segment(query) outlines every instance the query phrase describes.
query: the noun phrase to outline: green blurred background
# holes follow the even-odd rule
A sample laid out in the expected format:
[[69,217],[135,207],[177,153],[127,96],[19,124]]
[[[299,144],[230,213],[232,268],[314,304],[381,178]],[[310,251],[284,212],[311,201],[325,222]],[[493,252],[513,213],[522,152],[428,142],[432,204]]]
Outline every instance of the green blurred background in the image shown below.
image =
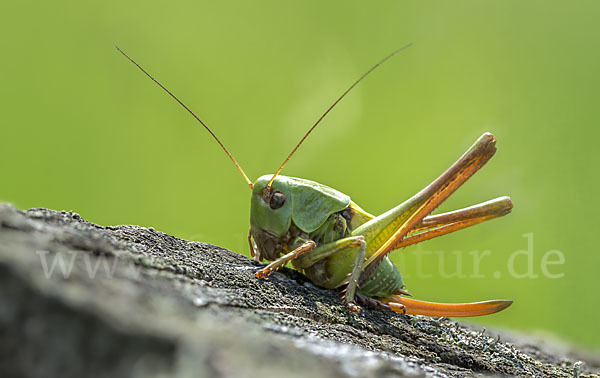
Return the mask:
[[[498,136],[498,152],[492,161],[439,209],[451,210],[503,195],[511,195],[516,207],[511,215],[395,254],[411,292],[420,299],[455,302],[500,298],[513,298],[516,304],[500,314],[472,320],[478,324],[554,334],[575,344],[600,347],[597,315],[600,310],[597,234],[600,223],[596,217],[598,176],[599,2],[487,1],[472,0],[437,3],[398,1],[209,2],[195,1],[14,2],[3,4],[1,77],[2,133],[0,156],[2,167],[0,198],[22,208],[37,207],[72,210],[101,225],[141,224],[184,238],[214,243],[248,255],[249,190],[228,158],[191,117],[113,49],[115,43],[140,62],[202,117],[233,153],[251,178],[274,171],[305,131],[354,79],[392,50],[409,42],[415,43],[360,84],[324,121],[284,170],[284,174],[315,180],[343,191],[371,213],[381,213],[415,193],[444,170],[485,130]],[[509,255],[528,246],[524,234],[533,234],[533,278],[518,278],[508,274]],[[551,250],[561,251],[566,263],[547,268],[562,278],[548,278],[541,270],[542,255]],[[467,276],[473,273],[472,251],[492,251],[480,264],[480,277],[443,277],[460,267]],[[515,258],[518,273],[529,269],[524,255]]]

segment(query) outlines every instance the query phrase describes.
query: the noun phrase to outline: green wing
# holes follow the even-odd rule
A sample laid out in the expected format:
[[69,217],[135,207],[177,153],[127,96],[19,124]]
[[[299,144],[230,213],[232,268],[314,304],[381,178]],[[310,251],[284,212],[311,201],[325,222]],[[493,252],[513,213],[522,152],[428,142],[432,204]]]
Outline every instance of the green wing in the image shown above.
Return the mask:
[[336,190],[321,184],[308,180],[289,177],[289,186],[292,196],[292,219],[296,226],[307,233],[313,232],[321,226],[331,214],[345,209],[350,203],[350,197]]

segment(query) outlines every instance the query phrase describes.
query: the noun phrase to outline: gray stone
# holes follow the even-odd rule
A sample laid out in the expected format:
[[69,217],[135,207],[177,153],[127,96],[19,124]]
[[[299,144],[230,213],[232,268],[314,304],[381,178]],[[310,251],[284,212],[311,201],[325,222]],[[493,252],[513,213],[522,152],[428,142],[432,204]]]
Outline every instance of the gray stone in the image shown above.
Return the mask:
[[[18,210],[8,204],[0,204],[0,377],[312,377],[454,377],[496,375],[573,377],[575,363],[583,357],[565,349],[549,349],[545,343],[514,336],[498,336],[497,332],[482,332],[470,326],[443,319],[399,315],[391,312],[366,308],[358,315],[347,312],[340,300],[340,293],[316,287],[298,272],[286,268],[259,282],[254,276],[258,264],[243,256],[213,245],[182,240],[155,230],[136,226],[103,227],[86,221],[76,213],[43,209]],[[580,368],[584,375],[598,370],[599,361],[590,355]]]

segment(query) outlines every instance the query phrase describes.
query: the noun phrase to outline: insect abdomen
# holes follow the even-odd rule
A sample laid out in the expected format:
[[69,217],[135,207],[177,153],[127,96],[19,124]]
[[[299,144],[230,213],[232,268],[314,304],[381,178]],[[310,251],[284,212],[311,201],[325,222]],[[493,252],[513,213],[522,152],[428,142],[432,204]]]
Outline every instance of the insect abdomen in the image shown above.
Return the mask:
[[360,286],[358,291],[362,294],[371,297],[389,298],[393,294],[404,287],[404,284],[400,273],[396,266],[391,261],[387,256]]

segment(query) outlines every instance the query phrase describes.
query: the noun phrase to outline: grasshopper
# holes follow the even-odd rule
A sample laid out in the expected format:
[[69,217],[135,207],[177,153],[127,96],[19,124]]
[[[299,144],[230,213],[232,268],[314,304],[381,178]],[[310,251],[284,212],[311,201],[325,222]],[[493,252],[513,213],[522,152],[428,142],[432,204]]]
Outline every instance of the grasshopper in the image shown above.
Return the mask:
[[370,214],[354,203],[348,195],[316,182],[280,175],[281,171],[303,142],[321,121],[357,84],[382,63],[412,44],[408,44],[385,57],[372,67],[357,80],[332,104],[303,137],[274,174],[261,176],[253,183],[221,141],[203,121],[172,93],[119,48],[116,49],[171,96],[205,127],[233,162],[252,191],[251,198],[249,241],[251,255],[257,261],[267,260],[272,262],[258,270],[255,275],[259,279],[265,279],[273,272],[289,263],[316,284],[327,289],[343,289],[343,301],[349,310],[356,313],[361,312],[361,304],[406,314],[454,317],[477,316],[495,313],[508,307],[513,302],[508,300],[494,300],[471,303],[443,304],[412,299],[397,268],[389,258],[389,252],[472,226],[508,214],[512,208],[510,197],[502,197],[459,210],[435,215],[430,214],[488,161],[495,153],[496,138],[491,133],[484,133],[455,163],[424,189],[399,205],[378,216]]

